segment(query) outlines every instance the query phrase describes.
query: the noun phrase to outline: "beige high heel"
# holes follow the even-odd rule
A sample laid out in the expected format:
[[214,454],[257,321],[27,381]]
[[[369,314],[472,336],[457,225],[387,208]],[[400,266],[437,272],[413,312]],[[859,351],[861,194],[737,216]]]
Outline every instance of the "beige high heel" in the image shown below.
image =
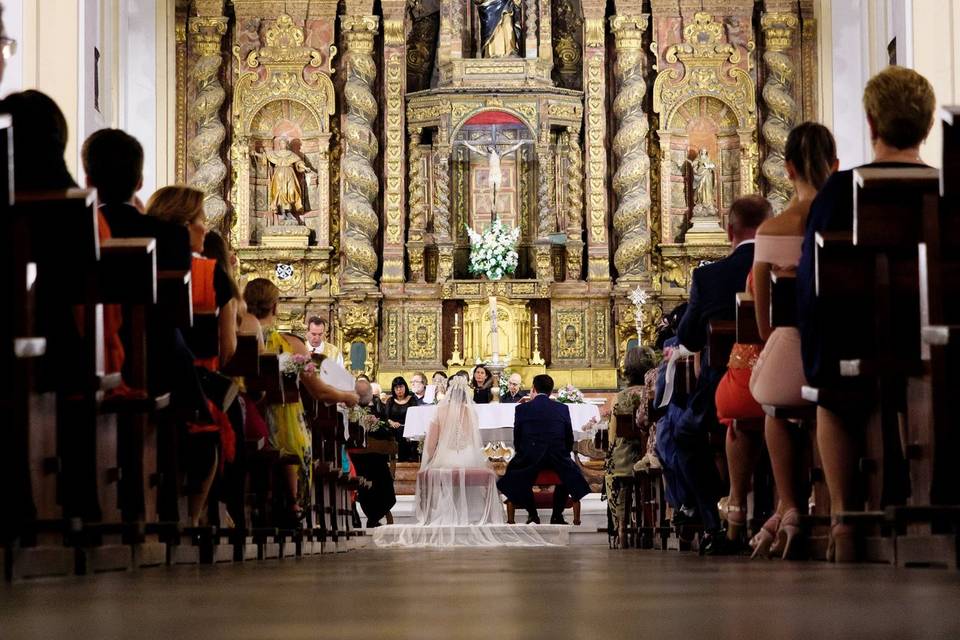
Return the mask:
[[781,518],[780,514],[775,513],[765,522],[760,530],[750,540],[748,544],[754,550],[751,555],[751,559],[759,557],[769,558],[771,546],[777,538],[777,533],[780,526]]
[[793,559],[799,545],[795,545],[794,541],[800,537],[800,532],[799,519],[800,515],[798,509],[790,509],[785,513],[781,519],[779,528],[777,534],[777,547],[781,551],[781,558],[785,560]]
[[851,563],[856,561],[856,550],[853,526],[848,524],[835,523],[831,526],[830,537],[827,552],[827,561],[837,563]]

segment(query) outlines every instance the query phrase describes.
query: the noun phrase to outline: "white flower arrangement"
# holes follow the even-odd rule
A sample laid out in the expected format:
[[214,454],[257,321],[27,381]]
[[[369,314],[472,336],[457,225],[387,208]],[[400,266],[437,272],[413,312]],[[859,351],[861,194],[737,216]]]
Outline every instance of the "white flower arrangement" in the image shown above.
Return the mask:
[[569,404],[581,404],[585,402],[583,393],[578,389],[572,385],[569,384],[559,390],[557,394],[557,401]]
[[509,228],[498,220],[494,220],[491,224],[481,235],[468,226],[466,228],[470,241],[471,247],[468,269],[471,273],[484,275],[490,280],[496,281],[507,275],[514,273],[518,265],[519,256],[515,249],[520,233],[520,227]]

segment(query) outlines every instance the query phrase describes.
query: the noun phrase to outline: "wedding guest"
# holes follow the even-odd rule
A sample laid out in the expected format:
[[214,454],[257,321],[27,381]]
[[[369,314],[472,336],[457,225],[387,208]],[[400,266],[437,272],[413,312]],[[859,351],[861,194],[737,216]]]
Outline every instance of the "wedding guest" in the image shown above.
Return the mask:
[[[385,516],[389,516],[390,509],[396,504],[396,495],[389,465],[389,457],[386,453],[371,452],[362,447],[348,448],[348,453],[355,468],[357,475],[366,479],[371,483],[370,487],[361,487],[358,492],[357,499],[367,518],[367,527],[372,528],[380,525],[380,520]],[[359,431],[366,431],[369,427],[368,423],[379,420],[379,414],[383,410],[378,399],[374,394],[369,380],[358,378],[355,388],[359,399],[356,409],[350,413],[357,419],[351,421],[351,431],[355,428]]]
[[[298,523],[309,506],[309,491],[312,472],[312,437],[306,425],[302,403],[298,400],[292,403],[273,404],[266,407],[264,412],[270,431],[270,443],[281,455],[281,461],[292,460],[296,462],[284,464],[289,519]],[[249,282],[243,292],[248,309],[259,321],[263,327],[266,352],[306,356],[310,355],[305,343],[295,336],[280,333],[275,327],[280,291],[272,282],[261,277]],[[317,374],[304,371],[300,375],[300,381],[314,399],[330,403],[342,402],[348,406],[355,406],[358,400],[356,393],[340,391],[321,381]]]
[[219,336],[219,357],[200,363],[212,370],[219,370],[219,362],[228,362],[236,351],[237,339],[237,317],[236,284],[216,260],[202,256],[206,231],[204,205],[204,194],[198,190],[181,186],[168,186],[160,189],[151,196],[146,207],[146,215],[172,224],[186,227],[189,233],[191,249],[193,253],[191,264],[191,280],[194,311],[218,312]]
[[226,282],[236,303],[236,312],[238,329],[246,312],[246,306],[237,282],[236,267],[236,256],[230,250],[222,235],[214,230],[209,230],[204,237],[202,255],[215,261],[218,267],[227,277]]
[[476,404],[486,404],[491,402],[492,398],[492,392],[491,390],[493,378],[488,368],[484,365],[477,365],[474,370],[471,385],[474,394],[473,399]]
[[432,378],[432,385],[434,388],[434,402],[439,403],[446,395],[448,384],[448,375],[443,371],[434,371]]
[[[757,231],[753,275],[754,283],[768,283],[771,267],[795,268],[800,257],[803,235],[811,203],[819,190],[837,168],[836,147],[833,136],[827,128],[816,123],[806,122],[795,127],[788,136],[785,152],[785,167],[794,188],[794,196],[784,211],[763,223]],[[750,542],[756,556],[774,553],[788,559],[797,546],[793,542],[799,530],[799,517],[807,510],[797,480],[802,462],[804,433],[785,420],[765,416],[765,437],[779,499],[777,510],[766,522]],[[770,328],[769,286],[757,286],[754,295],[757,324],[761,336],[766,342],[754,366],[749,388],[758,403],[779,406],[800,406],[806,404],[801,395],[801,387],[806,384],[802,366],[799,331],[794,327]]]
[[411,406],[418,406],[419,402],[416,397],[412,395],[406,380],[398,375],[391,383],[391,393],[386,402],[382,417],[395,432],[399,450],[398,460],[402,462],[416,462],[418,457],[418,443],[406,441],[403,437],[407,411]]
[[422,372],[417,372],[412,375],[410,384],[412,395],[414,395],[420,404],[424,404],[426,395],[426,375]]
[[[647,411],[655,393],[657,371],[656,354],[649,347],[633,347],[626,353],[623,372],[628,385],[618,393],[614,401],[608,434],[610,446],[605,465],[604,488],[611,520],[612,530],[608,532],[617,547],[624,542],[628,517],[624,492],[632,490],[635,464],[645,455],[651,422]],[[617,432],[627,426],[627,435]]]
[[[831,321],[816,294],[816,233],[828,231],[851,231],[853,218],[852,169],[835,173],[824,184],[810,206],[797,273],[797,315],[804,373],[810,384],[815,387],[836,388],[851,384],[841,378],[839,364],[844,334],[827,331]],[[923,165],[920,155],[920,147],[932,128],[936,104],[933,88],[925,78],[913,70],[898,66],[889,66],[868,81],[863,94],[863,104],[870,133],[874,159],[866,167],[915,167]],[[858,509],[854,494],[858,452],[866,417],[860,409],[850,411],[817,405],[817,440],[829,493],[832,514]],[[829,556],[839,562],[854,560],[853,528],[848,524],[833,523]]]
[[507,393],[499,399],[501,403],[518,403],[523,399],[528,397],[528,392],[521,389],[522,377],[519,373],[512,373],[509,377],[507,383]]
[[[692,272],[689,304],[677,331],[680,343],[692,352],[700,352],[706,345],[709,320],[734,320],[736,311],[735,297],[744,287],[753,261],[755,232],[771,211],[769,202],[757,194],[736,199],[730,207],[727,234],[733,249],[727,257],[696,269]],[[717,505],[723,484],[716,467],[708,436],[719,427],[715,402],[716,389],[725,371],[725,364],[714,363],[710,366],[702,366],[696,385],[674,434],[680,471],[687,485],[692,489],[706,533],[700,547],[701,553],[708,555],[727,553],[731,548],[720,533],[720,521]]]

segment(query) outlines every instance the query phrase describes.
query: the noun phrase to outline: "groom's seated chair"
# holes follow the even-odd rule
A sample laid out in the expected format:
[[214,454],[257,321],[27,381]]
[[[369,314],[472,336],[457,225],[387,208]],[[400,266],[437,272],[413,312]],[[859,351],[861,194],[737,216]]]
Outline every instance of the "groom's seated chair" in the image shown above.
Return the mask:
[[[552,470],[546,469],[539,472],[534,483],[534,498],[537,509],[552,509],[553,505],[554,491],[555,486],[561,484],[559,476]],[[565,508],[573,508],[573,525],[581,525],[581,504],[579,500],[572,500],[569,496]],[[507,524],[515,524],[515,505],[507,499]]]

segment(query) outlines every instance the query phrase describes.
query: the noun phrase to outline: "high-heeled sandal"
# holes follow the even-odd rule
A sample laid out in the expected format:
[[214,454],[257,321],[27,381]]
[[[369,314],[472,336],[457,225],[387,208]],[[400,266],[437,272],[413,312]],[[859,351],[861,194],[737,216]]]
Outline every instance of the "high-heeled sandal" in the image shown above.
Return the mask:
[[828,547],[827,552],[827,561],[837,563],[851,563],[856,561],[856,547],[855,542],[854,529],[852,525],[841,523],[833,523],[831,527]]
[[746,528],[746,519],[747,511],[745,507],[734,506],[727,504],[726,509],[727,533],[727,540],[734,541],[740,540],[742,545],[742,541]]
[[800,532],[799,519],[800,515],[798,509],[790,509],[783,514],[780,521],[780,525],[777,532],[777,548],[780,553],[781,558],[785,560],[793,559],[799,548],[799,544],[795,544],[795,540],[799,540]]
[[771,546],[777,539],[777,532],[780,526],[781,518],[780,514],[775,513],[764,523],[759,531],[749,540],[749,546],[754,550],[750,558],[762,557],[769,558]]

